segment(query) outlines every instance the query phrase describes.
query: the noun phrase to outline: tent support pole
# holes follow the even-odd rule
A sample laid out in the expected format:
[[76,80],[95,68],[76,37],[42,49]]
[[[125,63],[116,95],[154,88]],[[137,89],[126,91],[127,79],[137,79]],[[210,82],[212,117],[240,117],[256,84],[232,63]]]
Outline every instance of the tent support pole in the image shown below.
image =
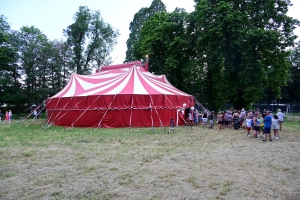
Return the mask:
[[[57,112],[57,114],[52,121],[52,122],[49,123],[50,119],[52,118],[52,114],[51,116],[47,122],[47,127],[48,129],[50,123],[50,127],[52,124],[59,115],[60,114],[62,110],[60,110],[58,114]],[[68,103],[61,109],[65,109],[65,108],[70,102],[73,98],[74,96],[68,101]],[[61,118],[60,116],[59,120]]]
[[108,111],[108,110],[111,106],[111,105],[113,102],[117,94],[115,94],[114,98],[113,98],[105,112],[102,118],[98,124],[97,128],[99,128],[101,125],[101,123],[103,120]]
[[151,130],[154,134],[153,118],[152,109],[151,103],[150,106],[150,110],[151,118],[152,126]]
[[[70,111],[71,110],[84,100],[86,98],[84,98],[78,102],[70,109],[66,110],[67,111],[56,120],[55,119],[58,115],[54,118],[54,119],[49,125],[47,128],[53,125],[54,122],[60,119],[66,115],[68,111]],[[63,109],[66,107],[71,100],[72,99],[74,98],[72,97],[67,104],[65,105]],[[61,109],[61,111],[59,113],[63,111]]]
[[[41,114],[41,112],[45,109],[46,105],[44,106],[43,107],[37,114],[37,116]],[[31,123],[32,125],[32,122],[38,118],[34,117],[28,125],[27,123],[27,127],[26,125],[27,128]],[[34,110],[37,110],[42,104],[39,106]]]
[[132,96],[131,109],[130,118],[129,127],[129,131],[131,129],[132,123],[132,116],[133,102],[133,94],[132,92]]
[[[50,119],[51,119],[54,112],[53,111],[49,117],[49,119],[47,119],[47,124],[49,124]],[[61,98],[62,97],[60,97],[57,102],[54,108],[55,111],[57,107],[59,102],[60,102]],[[51,98],[51,100],[52,100],[52,99]],[[52,108],[52,110],[53,110],[53,109]],[[57,116],[56,115],[56,117],[57,117]]]
[[[73,127],[75,123],[79,120],[88,109],[97,101],[100,96],[99,94],[98,97],[92,102],[93,103],[89,105],[81,114],[72,124],[71,126]],[[86,95],[85,99],[87,97]]]
[[[159,119],[161,126],[162,127],[164,127],[161,120],[159,115],[158,114],[157,109],[154,107],[157,115]],[[151,102],[153,106],[153,101],[151,95],[149,94],[151,101]]]
[[[44,100],[42,103],[33,109],[30,113],[31,114],[27,114],[21,121],[21,123],[22,123],[32,115],[34,111],[35,111],[41,107],[44,102]],[[28,126],[27,124],[26,128]]]

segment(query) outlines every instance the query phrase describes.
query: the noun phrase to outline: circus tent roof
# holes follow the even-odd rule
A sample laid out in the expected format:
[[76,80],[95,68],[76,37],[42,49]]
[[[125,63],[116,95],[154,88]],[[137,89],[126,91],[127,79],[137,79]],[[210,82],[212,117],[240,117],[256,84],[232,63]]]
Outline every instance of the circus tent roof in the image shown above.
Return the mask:
[[103,66],[101,72],[90,75],[84,75],[72,74],[69,83],[58,93],[50,98],[59,98],[81,96],[106,95],[125,94],[129,94],[154,95],[158,94],[171,95],[177,95],[190,96],[190,95],[181,91],[173,86],[167,79],[165,75],[156,75],[145,70],[145,69],[140,62],[134,62],[132,63],[128,63],[117,65],[107,66]]

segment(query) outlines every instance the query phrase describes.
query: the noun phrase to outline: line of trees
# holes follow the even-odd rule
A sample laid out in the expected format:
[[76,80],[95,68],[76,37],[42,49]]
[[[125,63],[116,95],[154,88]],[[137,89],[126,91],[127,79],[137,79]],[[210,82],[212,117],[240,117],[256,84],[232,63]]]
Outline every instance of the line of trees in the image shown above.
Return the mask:
[[66,85],[72,73],[85,74],[90,74],[93,68],[98,68],[103,65],[109,65],[112,61],[110,54],[116,44],[116,41],[119,34],[111,25],[104,22],[100,15],[100,11],[94,11],[85,6],[81,6],[73,18],[74,22],[63,30],[66,40],[50,40],[37,28],[33,26],[23,26],[19,31],[11,29],[5,16],[0,15],[0,105],[4,103],[19,108],[18,112],[25,107],[29,107],[33,104],[38,104],[59,91]]
[[[169,80],[173,85],[186,92],[192,94],[211,109],[217,110],[227,103],[231,103],[236,108],[246,107],[252,103],[273,101],[282,102],[300,102],[300,81],[300,43],[295,42],[294,30],[300,22],[286,15],[290,5],[290,0],[270,0],[266,1],[234,0],[195,0],[195,11],[189,14],[183,9],[177,8],[171,13],[166,12],[166,7],[161,0],[154,0],[149,8],[142,8],[134,15],[133,20],[129,25],[130,33],[127,43],[127,48],[125,62],[129,62],[142,59],[148,54],[150,58],[150,70],[158,74],[166,74]],[[0,16],[0,106],[4,103],[20,107],[39,103],[61,90],[69,80],[71,73],[86,74],[91,73],[91,69],[112,63],[110,55],[119,34],[112,26],[104,22],[99,11],[94,11],[85,6],[81,6],[74,16],[74,22],[63,30],[66,40],[50,40],[38,28],[31,26],[24,26],[18,31],[11,29],[4,15]]]
[[[130,27],[134,37],[129,39],[127,43],[131,45],[126,55],[133,55],[135,59],[140,59],[149,54],[151,71],[166,74],[171,82],[177,87],[196,96],[199,100],[208,104],[211,109],[217,110],[223,106],[225,102],[230,102],[236,108],[246,107],[258,101],[300,101],[299,82],[299,43],[295,44],[296,35],[294,35],[294,29],[299,25],[299,21],[287,16],[288,6],[292,6],[288,0],[251,1],[247,0],[195,0],[195,11],[189,14],[183,9],[176,8],[174,12],[168,13],[158,9],[155,13],[143,15],[145,8],[140,10],[135,16],[134,20],[131,24],[137,24],[137,29]],[[152,2],[158,5],[163,4],[160,0],[156,0]],[[140,23],[135,23],[137,16]],[[133,45],[129,42],[135,41]]]

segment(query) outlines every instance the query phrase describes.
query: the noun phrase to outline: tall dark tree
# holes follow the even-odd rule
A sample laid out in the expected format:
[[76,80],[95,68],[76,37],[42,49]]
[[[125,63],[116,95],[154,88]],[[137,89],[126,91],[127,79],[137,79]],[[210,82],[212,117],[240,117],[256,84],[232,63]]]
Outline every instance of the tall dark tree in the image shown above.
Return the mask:
[[139,39],[134,46],[134,56],[137,58],[142,58],[146,55],[149,55],[150,59],[150,70],[158,74],[166,74],[173,85],[185,91],[190,92],[194,89],[193,86],[196,82],[194,81],[199,78],[195,72],[197,70],[196,66],[197,63],[194,61],[195,55],[192,51],[193,46],[191,45],[190,40],[191,36],[186,32],[189,30],[185,27],[189,26],[189,15],[182,9],[176,9],[173,13],[160,12],[155,14],[146,21],[142,27]]
[[24,87],[26,93],[28,104],[36,103],[34,104],[41,103],[47,96],[48,92],[48,86],[46,82],[47,76],[48,78],[49,61],[51,57],[51,46],[47,38],[38,28],[31,26],[23,26],[17,37],[20,38],[20,42],[18,50],[20,56],[19,63],[22,67],[25,78],[24,81],[25,84]]
[[100,66],[107,65],[111,63],[112,61],[110,56],[109,56],[112,51],[114,46],[116,45],[116,41],[119,34],[117,30],[116,32],[109,24],[105,23],[101,17],[100,18],[100,13],[99,11],[95,11],[92,15],[91,22],[89,28],[88,37],[90,42],[89,43],[86,49],[85,54],[85,61],[84,68],[86,71],[89,67],[89,64],[97,68],[100,68]]
[[55,40],[51,42],[51,57],[49,60],[49,76],[47,80],[47,83],[49,87],[49,95],[53,95],[60,91],[67,83],[69,81],[71,74],[73,71],[72,66],[74,66],[73,53],[66,42],[62,41]]
[[130,22],[129,27],[130,32],[129,37],[126,43],[127,45],[126,57],[124,62],[131,62],[137,60],[137,59],[134,55],[134,46],[135,44],[139,39],[140,32],[144,22],[148,20],[151,16],[158,12],[166,12],[166,8],[162,1],[160,0],[154,0],[149,8],[141,8],[134,16],[133,21]]
[[242,0],[243,1],[226,0],[222,1],[204,0],[196,0],[195,20],[197,21],[197,34],[199,39],[196,47],[198,50],[198,60],[203,62],[202,74],[205,76],[206,82],[203,95],[208,99],[217,110],[226,100],[230,100],[236,108],[240,108],[257,101],[263,96],[266,89],[270,87],[279,99],[281,86],[285,85],[289,67],[288,57],[289,53],[286,48],[292,46],[296,37],[293,32],[297,21],[286,15],[290,1],[286,0],[254,1]]
[[2,14],[0,17],[0,102],[1,104],[5,103],[11,106],[15,106],[18,108],[22,104],[24,100],[24,96],[22,88],[19,82],[20,76],[20,67],[17,62],[18,56],[17,49],[18,39],[13,33],[10,29],[10,27],[5,17]]
[[104,22],[100,15],[100,11],[91,11],[88,7],[84,6],[80,6],[78,12],[74,16],[75,22],[69,26],[63,31],[67,37],[67,42],[72,49],[73,49],[74,57],[73,56],[75,67],[74,65],[75,71],[79,74],[86,74],[90,73],[92,67],[99,64],[104,63],[109,63],[106,61],[111,61],[111,58],[107,55],[112,51],[113,47],[116,43],[117,36],[120,35],[110,25]]
[[286,102],[300,102],[300,57],[300,42],[298,41],[295,47],[291,51],[290,62],[291,60],[291,66],[290,73],[287,86],[282,88],[282,93],[285,94],[284,99],[282,99]]

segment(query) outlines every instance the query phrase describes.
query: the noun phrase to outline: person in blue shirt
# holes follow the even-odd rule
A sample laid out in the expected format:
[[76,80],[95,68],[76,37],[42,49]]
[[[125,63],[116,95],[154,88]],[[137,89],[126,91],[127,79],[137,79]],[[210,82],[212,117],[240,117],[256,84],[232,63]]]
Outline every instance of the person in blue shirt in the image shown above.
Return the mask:
[[266,117],[264,119],[264,137],[262,141],[266,141],[267,135],[269,135],[269,140],[272,141],[271,134],[271,130],[272,118],[271,113],[273,112],[269,111],[266,111]]

